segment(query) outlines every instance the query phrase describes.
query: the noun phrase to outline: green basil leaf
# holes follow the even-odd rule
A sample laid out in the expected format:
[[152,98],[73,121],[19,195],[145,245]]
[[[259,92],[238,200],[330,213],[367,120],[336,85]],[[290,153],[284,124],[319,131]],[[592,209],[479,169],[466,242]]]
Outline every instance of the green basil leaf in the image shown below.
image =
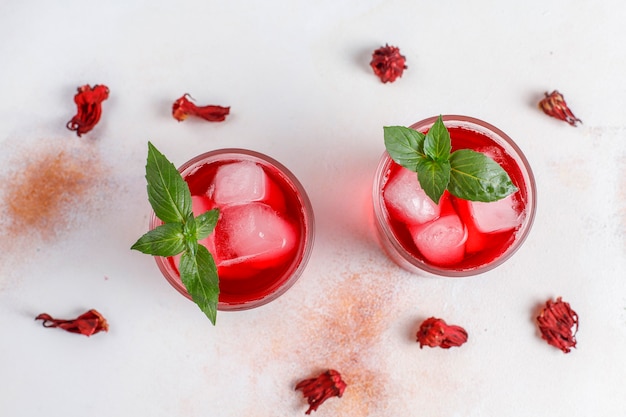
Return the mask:
[[156,215],[164,224],[145,234],[131,248],[155,256],[172,256],[182,253],[179,268],[181,279],[192,299],[215,325],[219,292],[219,278],[213,257],[204,246],[198,244],[198,240],[206,237],[213,231],[219,216],[218,210],[212,210],[195,218],[192,209],[192,197],[188,186],[174,165],[148,141],[148,156],[146,166],[146,176],[149,201]]
[[213,231],[215,227],[219,217],[219,213],[218,209],[212,209],[200,215],[195,218],[197,227],[197,240],[205,239]]
[[205,314],[214,325],[216,324],[217,309],[219,294],[219,285],[216,265],[212,256],[206,248],[202,245],[198,245],[194,255],[189,251],[184,251],[179,264],[181,279],[192,299]]
[[450,182],[448,186],[450,193],[460,198],[473,201],[490,202],[499,200],[517,191],[517,188],[512,182],[509,176],[503,168],[496,162],[484,154],[467,149],[461,149],[452,153],[450,157],[451,172],[450,177]]
[[392,159],[398,164],[415,172],[419,159],[424,157],[424,150],[423,150],[425,135],[413,129],[399,126],[384,127],[384,140],[386,149]]
[[449,132],[444,124],[441,116],[440,115],[433,125],[426,134],[424,142],[424,153],[433,160],[443,162],[449,159],[451,148],[451,140]]
[[196,220],[191,213],[187,218],[183,226],[183,230],[184,240],[185,246],[195,254],[195,248],[197,245],[197,225]]
[[188,186],[174,165],[149,142],[147,147],[149,147],[146,168],[146,174],[148,197],[151,205],[157,217],[166,223],[175,222],[184,223],[192,211],[191,197]]
[[417,175],[420,185],[428,197],[438,205],[440,199],[447,187],[450,179],[450,164],[447,160],[443,161],[436,161],[426,158],[422,158],[417,165]]
[[138,239],[131,249],[140,251],[145,254],[167,257],[176,255],[182,252],[185,248],[183,234],[183,225],[180,223],[166,223],[151,230]]

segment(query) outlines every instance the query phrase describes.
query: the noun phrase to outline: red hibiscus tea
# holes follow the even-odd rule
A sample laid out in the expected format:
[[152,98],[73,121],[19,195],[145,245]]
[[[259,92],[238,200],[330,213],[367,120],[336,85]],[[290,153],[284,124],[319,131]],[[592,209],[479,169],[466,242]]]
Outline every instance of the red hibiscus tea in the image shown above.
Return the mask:
[[[478,274],[494,268],[512,256],[524,241],[532,226],[536,207],[536,191],[534,177],[525,156],[513,141],[502,131],[482,121],[464,116],[443,116],[443,121],[451,136],[452,152],[459,149],[471,149],[485,154],[498,162],[508,174],[518,191],[503,199],[489,203],[467,201],[456,197],[445,191],[438,205],[426,196],[417,179],[417,174],[395,163],[386,152],[381,159],[376,174],[373,189],[373,201],[376,225],[381,245],[395,262],[409,271],[416,272],[424,271],[443,276],[465,276]],[[410,127],[425,134],[437,118],[430,118]]]
[[[219,209],[220,215],[214,231],[205,239],[198,243],[205,245],[213,256],[218,269],[220,290],[218,310],[243,310],[266,304],[285,292],[300,276],[309,258],[313,243],[314,219],[311,204],[303,187],[288,169],[268,156],[252,151],[240,149],[223,149],[202,154],[184,164],[179,170],[190,188],[194,216],[215,208]],[[190,297],[180,279],[178,267],[179,256],[169,258],[155,257],[158,265],[168,281],[183,295]],[[151,227],[156,226],[159,221],[154,216]]]

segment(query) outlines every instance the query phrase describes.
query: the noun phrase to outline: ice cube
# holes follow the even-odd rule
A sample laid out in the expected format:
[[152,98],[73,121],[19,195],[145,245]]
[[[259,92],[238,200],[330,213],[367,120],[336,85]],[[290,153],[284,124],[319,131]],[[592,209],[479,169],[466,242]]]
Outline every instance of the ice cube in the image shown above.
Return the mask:
[[214,208],[215,204],[206,196],[192,196],[192,207],[194,218]]
[[251,161],[239,161],[220,166],[217,170],[215,177],[208,193],[218,205],[263,201],[269,199],[270,186],[269,179],[261,166]]
[[474,150],[477,152],[482,153],[488,157],[492,159],[501,165],[505,162],[505,154],[503,150],[499,147],[486,145],[486,146],[479,147]]
[[490,233],[508,230],[515,228],[521,224],[522,220],[522,216],[518,207],[519,205],[513,194],[494,202],[484,203],[486,202],[469,202],[470,213],[477,229],[481,232],[486,233]]
[[223,209],[215,230],[215,247],[219,261],[218,266],[226,266],[243,262],[259,265],[269,263],[280,263],[296,248],[297,234],[294,226],[278,214],[273,208],[263,203],[251,203],[247,204],[228,206]]
[[440,215],[440,207],[431,200],[425,193],[420,185],[415,172],[403,168],[394,176],[389,181],[384,190],[384,198],[388,208],[396,218],[409,225],[413,225],[425,223],[434,219]]
[[468,236],[467,230],[457,214],[450,214],[439,218],[426,224],[412,227],[410,231],[414,241],[418,249],[426,259],[435,264],[440,265],[451,265],[461,261],[465,252],[465,243]]

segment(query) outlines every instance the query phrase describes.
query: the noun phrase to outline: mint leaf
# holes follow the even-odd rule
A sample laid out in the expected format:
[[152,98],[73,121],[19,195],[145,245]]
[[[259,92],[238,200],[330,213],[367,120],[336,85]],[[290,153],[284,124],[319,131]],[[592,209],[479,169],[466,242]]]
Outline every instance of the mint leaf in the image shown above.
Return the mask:
[[443,162],[448,161],[451,149],[451,140],[450,135],[444,124],[441,116],[440,116],[426,134],[424,142],[424,153],[430,158],[436,161]]
[[428,197],[430,197],[437,205],[443,194],[450,179],[450,163],[446,160],[442,162],[424,158],[417,164],[417,175],[420,185]]
[[197,227],[197,241],[205,238],[213,231],[215,227],[219,217],[219,213],[218,209],[212,209],[200,215],[195,218]]
[[219,297],[219,289],[216,265],[212,256],[206,248],[202,245],[197,245],[197,249],[194,254],[189,251],[185,251],[181,258],[179,267],[180,271],[181,279],[192,299],[211,321],[215,326],[216,320],[218,299]]
[[398,164],[412,171],[417,173],[419,183],[427,195],[437,204],[446,189],[455,196],[467,200],[489,202],[498,200],[511,194],[517,190],[506,171],[495,161],[483,154],[471,150],[463,149],[451,153],[451,139],[449,131],[444,124],[440,115],[425,135],[410,128],[398,126],[384,127],[384,140],[387,153]]
[[195,253],[195,249],[197,245],[197,227],[195,219],[192,213],[187,218],[183,226],[184,243],[187,248]]
[[174,165],[149,142],[148,145],[148,155],[146,167],[146,174],[148,197],[151,205],[157,217],[165,223],[175,222],[184,223],[186,219],[192,212],[191,197],[188,186]]
[[151,230],[138,239],[131,249],[140,251],[145,254],[167,257],[177,255],[185,250],[183,234],[183,225],[180,223],[166,223]]
[[156,215],[164,224],[144,234],[131,248],[151,255],[168,257],[182,253],[179,265],[180,278],[192,299],[215,325],[219,298],[219,279],[215,262],[212,256],[204,246],[199,244],[197,240],[206,238],[214,229],[219,216],[218,209],[211,210],[197,217],[193,215],[191,194],[187,184],[174,165],[148,141],[148,156],[146,166],[146,176],[149,201]]
[[400,165],[410,170],[415,171],[419,160],[425,157],[423,148],[424,146],[425,135],[412,129],[400,126],[392,126],[390,127],[384,127],[384,138],[386,150],[394,161]]
[[463,199],[475,201],[490,202],[499,200],[517,191],[517,187],[512,183],[510,178],[501,166],[492,159],[481,153],[466,149],[462,149],[454,152],[450,158],[451,171],[448,189],[451,194]]

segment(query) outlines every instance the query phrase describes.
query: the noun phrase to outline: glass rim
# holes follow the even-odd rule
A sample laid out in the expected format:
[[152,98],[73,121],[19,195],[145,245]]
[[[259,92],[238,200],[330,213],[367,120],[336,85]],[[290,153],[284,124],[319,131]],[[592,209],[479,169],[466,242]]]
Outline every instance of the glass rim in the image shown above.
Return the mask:
[[[287,273],[289,277],[265,297],[260,298],[241,303],[231,303],[219,302],[217,309],[221,311],[235,311],[246,310],[262,306],[274,300],[286,292],[301,276],[311,256],[315,238],[315,220],[312,205],[304,187],[294,174],[284,165],[273,158],[260,152],[241,148],[223,148],[202,153],[190,159],[176,169],[184,176],[190,174],[194,168],[200,164],[215,162],[231,158],[240,160],[242,155],[264,165],[270,166],[277,169],[282,177],[293,187],[293,192],[298,195],[303,221],[303,233],[301,242],[295,255],[293,264]],[[182,282],[178,273],[170,267],[166,257],[153,256],[160,271],[171,286],[188,299],[193,300]],[[162,223],[152,209],[149,225],[150,230]]]
[[[528,236],[534,222],[536,211],[537,189],[534,175],[526,156],[516,143],[504,132],[491,124],[470,116],[456,115],[441,115],[446,126],[456,126],[474,129],[485,134],[501,145],[505,145],[505,149],[516,162],[520,169],[527,191],[526,212],[522,224],[516,232],[515,240],[500,256],[491,262],[471,268],[461,269],[432,265],[424,260],[415,257],[400,244],[389,224],[389,215],[385,207],[382,195],[382,189],[386,172],[393,161],[387,151],[384,151],[379,161],[375,172],[372,191],[374,216],[379,239],[384,249],[394,261],[405,269],[413,272],[417,270],[444,277],[464,277],[478,275],[496,268],[512,257],[522,245]],[[434,124],[439,116],[433,116],[412,124],[410,128],[420,131],[425,130]]]

